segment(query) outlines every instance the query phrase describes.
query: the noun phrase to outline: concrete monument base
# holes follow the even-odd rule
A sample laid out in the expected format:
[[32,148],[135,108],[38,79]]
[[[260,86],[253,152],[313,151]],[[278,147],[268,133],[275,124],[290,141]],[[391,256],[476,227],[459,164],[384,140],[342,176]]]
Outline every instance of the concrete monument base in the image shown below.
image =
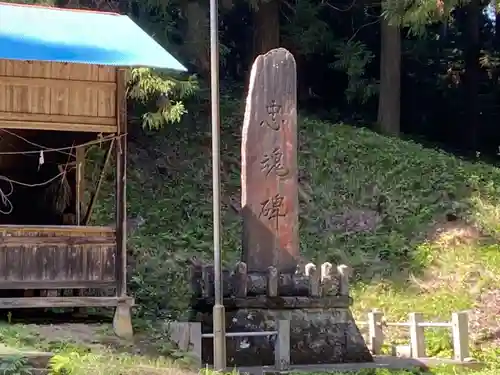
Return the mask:
[[[239,309],[226,312],[227,332],[251,332],[274,331],[278,320],[289,320],[291,329],[290,336],[290,365],[297,365],[330,364],[356,362],[372,362],[373,358],[356,324],[349,308],[321,308],[281,310],[253,309]],[[227,366],[269,366],[274,364],[274,347],[276,339],[276,335],[260,337],[243,337],[227,338]],[[202,363],[213,364],[213,339],[207,338],[202,341]],[[202,329],[204,333],[213,332],[211,313],[199,314],[202,321]]]

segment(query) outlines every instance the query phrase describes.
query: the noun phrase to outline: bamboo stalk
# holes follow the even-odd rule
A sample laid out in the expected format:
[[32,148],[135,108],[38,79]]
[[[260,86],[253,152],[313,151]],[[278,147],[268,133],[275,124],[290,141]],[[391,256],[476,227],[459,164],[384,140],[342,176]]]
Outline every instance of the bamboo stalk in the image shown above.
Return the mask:
[[111,156],[115,139],[112,139],[110,143],[109,147],[106,153],[103,165],[99,179],[94,193],[91,198],[88,209],[85,216],[83,225],[88,225],[99,192],[104,178],[107,166],[109,164],[109,160]]

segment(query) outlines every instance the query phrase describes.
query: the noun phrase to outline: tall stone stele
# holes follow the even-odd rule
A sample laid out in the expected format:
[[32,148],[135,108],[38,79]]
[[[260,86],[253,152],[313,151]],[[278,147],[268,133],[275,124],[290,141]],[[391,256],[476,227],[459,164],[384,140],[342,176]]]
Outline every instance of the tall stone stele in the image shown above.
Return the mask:
[[[242,133],[242,169],[241,174],[243,231],[242,236],[242,260],[231,270],[224,270],[224,303],[226,307],[226,332],[257,331],[273,331],[278,319],[290,320],[290,364],[317,364],[351,362],[369,362],[373,359],[355,323],[349,307],[352,301],[349,295],[349,268],[344,265],[335,266],[329,263],[317,264],[300,262],[298,224],[299,212],[297,158],[297,137],[296,63],[292,55],[282,47],[257,57],[252,68]],[[228,366],[272,365],[275,337],[265,337],[234,338],[227,341]],[[197,264],[192,267],[192,284],[194,291],[193,308],[197,313],[194,319],[202,322],[203,332],[213,332],[211,311],[214,291],[213,266]],[[212,339],[203,339],[202,356],[204,362],[212,363]]]
[[276,267],[280,272],[291,273],[295,272],[299,256],[298,214],[297,131],[296,65],[292,55],[284,49],[277,49],[257,58],[252,68],[242,133],[242,164],[241,178],[243,229],[243,260],[247,265],[249,271],[265,271],[271,266]]

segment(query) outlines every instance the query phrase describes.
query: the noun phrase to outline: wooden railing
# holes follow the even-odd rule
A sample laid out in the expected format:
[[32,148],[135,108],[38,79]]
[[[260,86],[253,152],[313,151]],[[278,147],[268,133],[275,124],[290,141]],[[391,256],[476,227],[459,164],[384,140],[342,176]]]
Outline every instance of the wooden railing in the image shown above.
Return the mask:
[[414,312],[410,313],[407,322],[389,322],[385,321],[383,312],[374,310],[368,314],[368,321],[357,321],[358,326],[368,326],[368,338],[367,343],[374,355],[380,355],[384,342],[385,335],[384,330],[387,327],[407,327],[409,330],[410,342],[409,349],[411,358],[426,358],[426,347],[424,331],[425,328],[446,328],[451,329],[453,341],[453,359],[462,362],[470,357],[469,346],[468,312],[457,312],[453,313],[449,322],[425,322],[422,313]]

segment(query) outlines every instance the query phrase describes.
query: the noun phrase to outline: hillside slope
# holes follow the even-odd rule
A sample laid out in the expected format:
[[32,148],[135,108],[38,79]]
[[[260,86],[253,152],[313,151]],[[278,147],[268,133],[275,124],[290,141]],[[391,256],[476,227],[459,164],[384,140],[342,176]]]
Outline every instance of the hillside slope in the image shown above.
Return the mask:
[[[355,268],[354,308],[358,316],[375,307],[382,308],[391,320],[403,319],[409,311],[422,311],[430,318],[448,319],[451,312],[462,309],[475,309],[471,315],[477,340],[492,343],[499,334],[498,306],[500,302],[500,246],[496,243],[500,233],[500,170],[490,165],[463,161],[443,152],[424,148],[416,143],[387,138],[366,130],[302,118],[300,122],[300,152],[301,214],[300,219],[301,251],[305,258],[318,262],[346,263]],[[212,238],[210,138],[206,131],[184,127],[172,127],[155,135],[143,136],[131,143],[128,192],[130,216],[142,216],[146,222],[131,237],[134,261],[130,284],[139,304],[139,315],[157,317],[183,315],[187,305],[186,260],[194,255],[203,259],[210,259]],[[225,116],[223,123],[223,244],[224,260],[232,264],[240,255],[240,219],[231,206],[238,206],[239,188],[239,130],[232,131],[241,120]],[[450,338],[442,332],[428,334],[433,354],[448,352]],[[98,221],[110,221],[112,197],[109,193],[98,207]]]

